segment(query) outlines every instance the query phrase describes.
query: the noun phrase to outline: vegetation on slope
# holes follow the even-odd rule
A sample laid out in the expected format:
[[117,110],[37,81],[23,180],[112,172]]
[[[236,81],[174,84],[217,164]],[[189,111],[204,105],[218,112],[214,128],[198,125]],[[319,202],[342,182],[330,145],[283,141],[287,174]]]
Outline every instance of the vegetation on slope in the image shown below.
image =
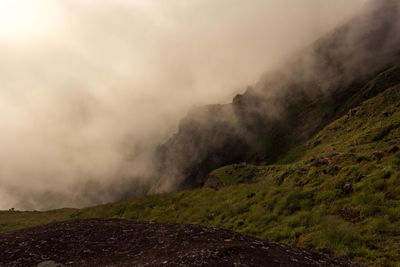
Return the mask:
[[160,147],[156,154],[154,182],[151,186],[151,192],[168,192],[185,189],[202,187],[208,174],[215,169],[231,164],[243,162],[276,164],[281,156],[285,156],[291,148],[306,141],[326,126],[345,114],[349,109],[357,107],[362,102],[375,96],[384,90],[400,82],[400,68],[392,66],[400,62],[400,29],[399,25],[400,11],[399,2],[394,0],[376,0],[349,21],[336,28],[291,58],[274,71],[267,72],[254,86],[248,88],[245,93],[235,96],[232,103],[224,105],[211,105],[192,110],[180,125],[178,132]]
[[173,194],[163,194],[125,200],[115,203],[83,209],[67,209],[45,212],[0,212],[0,233],[54,221],[82,218],[109,217],[124,218],[164,222],[174,222],[210,225],[234,230],[265,239],[293,244],[348,258],[370,265],[400,265],[400,158],[400,96],[400,84],[366,101],[326,127],[306,143],[294,148],[284,157],[280,159],[280,165],[256,166],[244,163],[227,166],[212,172],[213,179],[220,179],[225,186],[217,190],[206,188],[180,192]]

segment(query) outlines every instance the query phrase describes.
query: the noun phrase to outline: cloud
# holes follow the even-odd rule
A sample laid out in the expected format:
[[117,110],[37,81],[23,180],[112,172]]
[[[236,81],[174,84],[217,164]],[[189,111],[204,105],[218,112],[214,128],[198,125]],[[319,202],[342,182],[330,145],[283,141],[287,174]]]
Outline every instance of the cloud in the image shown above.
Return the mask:
[[66,206],[78,207],[112,201],[128,195],[142,193],[152,172],[151,154],[155,147],[176,131],[179,121],[192,106],[230,101],[235,94],[244,90],[248,84],[254,83],[261,74],[273,68],[288,55],[307,45],[339,23],[343,23],[364,4],[364,0],[327,2],[318,0],[296,1],[272,0],[268,1],[210,0],[132,1],[74,0],[70,1],[44,1],[37,4],[36,10],[44,21],[51,23],[52,27],[39,35],[29,35],[14,39],[0,33],[0,206],[0,210],[12,207],[23,209],[45,209]]

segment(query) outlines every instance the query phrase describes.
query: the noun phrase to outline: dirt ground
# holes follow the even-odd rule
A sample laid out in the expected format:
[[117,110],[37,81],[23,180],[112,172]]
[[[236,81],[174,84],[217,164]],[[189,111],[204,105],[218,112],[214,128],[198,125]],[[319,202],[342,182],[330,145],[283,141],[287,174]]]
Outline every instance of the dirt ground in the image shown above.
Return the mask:
[[61,222],[7,233],[0,235],[0,266],[38,266],[42,267],[63,266],[225,266],[362,266],[342,259],[331,257],[318,253],[281,244],[264,241],[226,230],[196,225],[170,224],[165,224],[119,219],[90,219]]

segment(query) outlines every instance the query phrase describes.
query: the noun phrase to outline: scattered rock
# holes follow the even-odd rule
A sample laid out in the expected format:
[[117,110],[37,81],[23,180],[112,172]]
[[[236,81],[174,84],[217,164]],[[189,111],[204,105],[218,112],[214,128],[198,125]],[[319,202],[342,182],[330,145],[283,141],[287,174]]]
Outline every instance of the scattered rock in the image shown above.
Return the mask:
[[343,194],[347,196],[349,195],[353,192],[353,188],[352,184],[346,183],[342,188],[342,190]]
[[385,193],[385,198],[391,200],[400,200],[400,195],[389,191]]
[[316,159],[314,157],[312,158],[306,162],[306,164],[313,163]]
[[383,176],[384,179],[389,179],[391,176],[391,172],[390,171],[386,171]]
[[[197,225],[165,224],[116,219],[91,219],[67,221],[0,234],[0,266],[38,266],[43,267],[66,266],[230,266],[322,266],[362,266],[356,263],[288,245],[265,241],[227,230]],[[90,254],[81,253],[90,249]]]
[[256,194],[254,193],[249,193],[251,194],[247,195],[247,199],[250,199],[256,196]]
[[394,146],[386,152],[390,153],[388,154],[393,154],[399,151],[400,150],[398,146],[394,145],[396,146]]
[[324,156],[324,160],[327,160],[329,165],[330,164],[331,164],[338,155],[341,155],[338,153],[334,153],[330,154],[325,157]]
[[364,161],[369,161],[370,159],[364,156],[361,156],[357,158],[357,163],[360,163]]
[[391,109],[393,110],[383,112],[382,114],[384,117],[388,117],[393,115],[396,111],[396,109]]
[[372,160],[376,160],[379,161],[383,158],[387,156],[387,153],[385,152],[374,152],[372,156]]
[[324,158],[327,159],[331,159],[339,155],[339,153],[333,153],[328,155]]
[[350,111],[349,109],[348,115],[347,113],[348,117],[354,117],[352,116],[356,115],[357,111],[356,109],[351,109]]
[[311,163],[311,167],[318,167],[326,165],[330,164],[328,163],[330,162],[326,159],[322,159],[320,160],[316,160],[312,165]]
[[357,183],[361,181],[361,180],[367,176],[361,174],[359,175],[358,175],[354,181]]
[[313,147],[315,147],[321,144],[321,142],[322,141],[318,140],[313,143]]
[[386,136],[394,129],[398,127],[399,126],[393,125],[387,125],[389,126],[384,126],[378,129],[374,134],[375,135],[372,139],[372,141],[376,142],[381,140]]
[[360,212],[359,210],[349,208],[345,207],[341,209],[341,216],[344,220],[349,221],[353,223],[355,223],[361,221]]

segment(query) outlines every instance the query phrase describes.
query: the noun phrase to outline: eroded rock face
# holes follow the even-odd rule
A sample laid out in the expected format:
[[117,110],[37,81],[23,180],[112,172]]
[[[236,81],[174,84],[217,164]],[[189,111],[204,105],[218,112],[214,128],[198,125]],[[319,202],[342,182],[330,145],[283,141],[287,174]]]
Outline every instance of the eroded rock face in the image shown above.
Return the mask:
[[159,147],[156,162],[158,169],[155,177],[160,177],[153,187],[152,192],[170,191],[203,186],[210,171],[224,165],[246,161],[272,163],[291,147],[307,139],[327,124],[346,113],[365,99],[372,97],[400,81],[400,68],[382,72],[400,60],[400,2],[392,0],[379,0],[370,5],[366,11],[314,43],[311,47],[289,61],[277,71],[265,74],[255,86],[250,88],[242,95],[237,95],[231,104],[223,105],[212,105],[193,109],[182,122],[178,132],[167,142]]
[[182,120],[178,132],[165,143],[158,148],[156,160],[159,179],[158,183],[152,193],[168,192],[175,189],[183,189],[203,186],[209,172],[221,166],[233,163],[239,161],[250,148],[247,142],[243,138],[235,119],[232,115],[232,105],[212,105],[191,110],[186,118]]
[[342,259],[330,257],[322,254],[286,245],[264,241],[229,231],[215,228],[196,225],[164,224],[115,219],[91,219],[62,222],[13,232],[0,235],[0,266],[166,266],[362,266]]

